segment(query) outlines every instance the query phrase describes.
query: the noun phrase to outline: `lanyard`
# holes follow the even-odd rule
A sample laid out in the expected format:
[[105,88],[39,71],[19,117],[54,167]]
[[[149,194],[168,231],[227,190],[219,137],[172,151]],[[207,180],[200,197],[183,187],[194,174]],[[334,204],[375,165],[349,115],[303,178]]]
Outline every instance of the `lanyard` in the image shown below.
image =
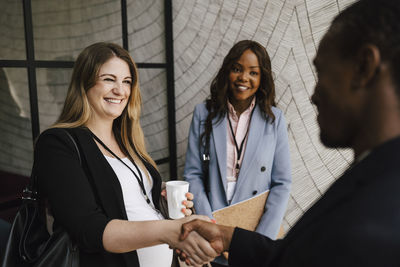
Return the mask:
[[143,178],[142,174],[140,170],[134,161],[135,160],[131,160],[139,175],[139,176],[123,161],[102,142],[94,133],[89,130],[89,131],[94,139],[99,143],[111,154],[116,158],[130,170],[134,175],[137,180],[140,187],[143,193],[145,199],[148,204],[150,204],[150,200],[148,196],[147,195],[144,185]]
[[235,168],[236,176],[237,179],[240,170],[239,161],[241,157],[243,150],[244,143],[248,134],[250,126],[251,119],[253,114],[256,107],[254,106],[250,116],[248,125],[245,136],[244,137],[240,145],[240,147],[238,146],[231,122],[229,117],[229,113],[227,114],[228,116],[228,120],[232,136],[233,136],[234,141],[237,154],[237,160]]

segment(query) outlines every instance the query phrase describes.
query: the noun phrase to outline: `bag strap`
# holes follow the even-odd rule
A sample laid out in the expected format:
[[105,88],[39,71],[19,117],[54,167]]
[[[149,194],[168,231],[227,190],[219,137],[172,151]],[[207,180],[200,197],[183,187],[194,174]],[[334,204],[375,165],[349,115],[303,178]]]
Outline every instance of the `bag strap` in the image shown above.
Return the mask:
[[77,153],[80,165],[82,166],[82,161],[80,153],[80,151],[77,144],[75,140],[69,132],[65,129],[63,129],[69,138],[72,142],[74,146]]
[[[19,239],[16,244],[19,256],[24,262],[23,266],[37,266],[48,265],[50,261],[55,259],[59,260],[72,260],[73,262],[69,262],[68,266],[76,266],[76,262],[79,253],[76,242],[71,238],[66,231],[61,228],[54,228],[59,233],[55,235],[48,233],[46,216],[48,207],[46,199],[38,197],[37,189],[38,181],[35,168],[32,169],[31,179],[23,192],[23,204],[17,214],[18,219],[14,219],[13,226],[18,223],[17,227],[21,228],[20,233],[16,232],[11,233],[13,239]],[[78,156],[80,166],[82,166],[82,161],[79,148],[75,140],[66,129],[60,129],[66,134],[73,144]],[[58,255],[63,249],[65,251]],[[23,225],[19,225],[22,221]]]
[[[37,175],[35,174],[35,170],[33,169],[32,171],[31,178],[28,184],[24,189],[22,195],[22,200],[37,200],[37,194],[38,196],[37,190],[37,186],[38,184],[37,179]],[[66,134],[73,144],[78,156],[80,166],[81,165],[82,167],[82,161],[80,151],[77,144],[75,140],[69,132],[68,130],[61,128]]]

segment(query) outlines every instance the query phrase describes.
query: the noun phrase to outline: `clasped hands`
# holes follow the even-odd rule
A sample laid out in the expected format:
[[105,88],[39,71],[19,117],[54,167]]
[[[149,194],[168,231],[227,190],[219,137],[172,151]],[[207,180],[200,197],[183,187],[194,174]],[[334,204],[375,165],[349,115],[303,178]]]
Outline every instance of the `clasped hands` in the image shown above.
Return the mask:
[[228,250],[233,233],[234,228],[226,226],[222,226],[211,222],[209,218],[205,216],[195,216],[184,218],[188,221],[182,224],[181,233],[179,239],[179,245],[176,249],[176,251],[182,261],[185,261],[187,265],[201,266],[203,264],[211,261],[223,252]]
[[[185,262],[187,265],[200,266],[213,260],[223,252],[228,250],[233,232],[234,228],[225,226],[217,225],[211,219],[206,216],[198,215],[191,215],[192,213],[191,209],[193,206],[193,194],[186,193],[187,200],[182,203],[186,208],[182,208],[182,213],[184,213],[186,217],[178,220],[181,224],[181,232],[177,242],[170,243],[170,247],[174,248],[181,260]],[[162,189],[161,195],[166,198],[166,191]]]

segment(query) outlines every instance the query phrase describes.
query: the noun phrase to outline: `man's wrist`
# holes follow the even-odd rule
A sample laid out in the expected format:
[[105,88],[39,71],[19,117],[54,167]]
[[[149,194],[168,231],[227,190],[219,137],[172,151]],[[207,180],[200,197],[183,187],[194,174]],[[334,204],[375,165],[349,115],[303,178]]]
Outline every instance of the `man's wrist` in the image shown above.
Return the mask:
[[225,226],[220,226],[222,227],[221,231],[223,236],[223,247],[224,251],[228,251],[229,250],[233,235],[235,227]]

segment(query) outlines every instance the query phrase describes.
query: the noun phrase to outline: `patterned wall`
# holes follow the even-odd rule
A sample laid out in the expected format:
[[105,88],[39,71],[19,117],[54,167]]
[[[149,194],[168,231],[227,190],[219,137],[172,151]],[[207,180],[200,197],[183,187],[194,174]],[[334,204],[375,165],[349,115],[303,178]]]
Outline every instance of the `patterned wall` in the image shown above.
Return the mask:
[[[173,13],[175,68],[176,122],[179,175],[181,179],[185,157],[188,130],[194,106],[203,101],[209,95],[209,85],[221,64],[224,57],[232,45],[241,39],[253,39],[264,45],[271,56],[277,92],[278,107],[284,111],[287,120],[292,163],[293,187],[284,226],[287,230],[309,206],[317,199],[348,165],[352,157],[350,150],[327,150],[321,144],[318,137],[319,131],[315,120],[316,112],[309,100],[314,88],[316,77],[312,64],[320,39],[327,29],[332,18],[353,0],[173,0]],[[36,60],[73,60],[84,47],[96,41],[110,41],[122,44],[120,0],[56,0],[32,0]],[[31,139],[29,97],[25,69],[7,68],[0,71],[0,169],[28,176],[31,164]],[[165,63],[164,33],[164,9],[162,0],[128,0],[128,28],[130,52],[137,62]],[[143,99],[142,125],[147,138],[148,150],[155,159],[168,157],[166,78],[165,69],[141,69],[139,73]],[[40,122],[42,131],[55,121],[61,109],[71,71],[70,69],[37,69]],[[20,1],[0,0],[2,11],[0,15],[0,59],[25,59],[22,6]],[[164,176],[168,178],[169,168],[167,163],[159,166]]]
[[204,100],[209,94],[209,85],[222,63],[223,58],[234,43],[243,39],[256,40],[265,46],[271,57],[276,86],[278,107],[283,110],[287,120],[292,164],[293,186],[284,223],[286,229],[292,225],[344,170],[352,160],[351,150],[326,150],[320,142],[318,126],[316,122],[316,109],[309,103],[316,80],[316,75],[312,65],[312,61],[321,38],[326,31],[333,17],[354,0],[243,0],[239,1],[221,0],[206,1],[202,0],[192,1],[174,1],[174,29],[176,104],[178,160],[181,175],[184,164],[188,130],[191,120],[193,107]]

